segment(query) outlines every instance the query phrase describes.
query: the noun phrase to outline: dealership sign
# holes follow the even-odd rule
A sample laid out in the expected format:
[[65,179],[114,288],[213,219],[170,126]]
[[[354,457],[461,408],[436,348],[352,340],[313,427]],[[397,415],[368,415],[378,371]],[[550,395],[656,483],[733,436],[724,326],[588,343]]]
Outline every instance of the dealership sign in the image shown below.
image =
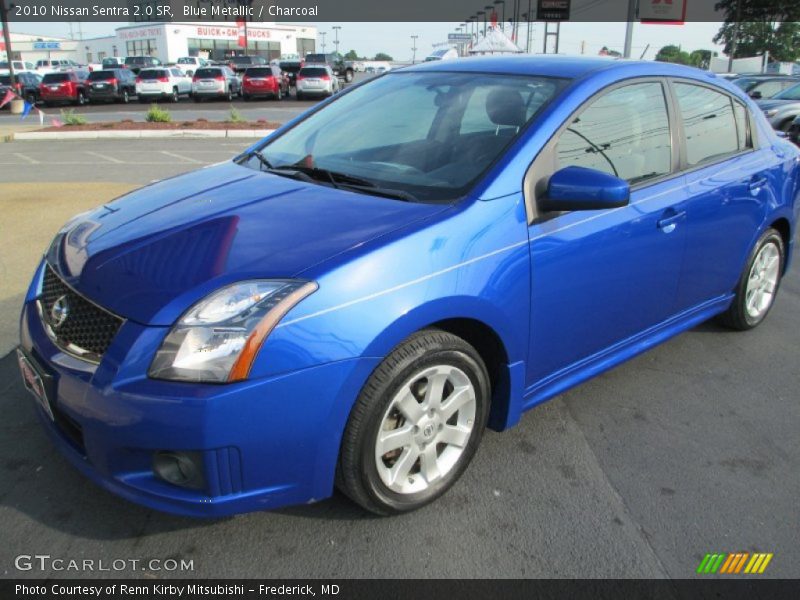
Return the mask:
[[448,33],[448,41],[458,43],[471,41],[473,35],[466,33]]
[[685,22],[687,0],[639,0],[639,19],[644,22],[657,22],[680,23]]
[[35,41],[32,46],[34,50],[56,50],[61,49],[61,43],[56,41]]
[[537,9],[537,19],[540,21],[569,21],[571,0],[538,0]]

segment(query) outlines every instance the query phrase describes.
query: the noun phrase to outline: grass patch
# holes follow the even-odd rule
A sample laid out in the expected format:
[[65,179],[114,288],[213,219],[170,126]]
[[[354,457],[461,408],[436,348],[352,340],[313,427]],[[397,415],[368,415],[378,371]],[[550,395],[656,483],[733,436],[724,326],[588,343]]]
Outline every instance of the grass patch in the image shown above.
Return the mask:
[[246,120],[241,114],[235,107],[231,105],[230,110],[228,122],[235,123],[242,123],[246,121]]
[[169,111],[158,106],[158,104],[152,103],[145,116],[145,120],[148,122],[161,123],[168,123],[173,120]]
[[68,126],[73,126],[84,125],[88,123],[88,121],[86,117],[80,114],[75,113],[74,109],[61,110],[62,122]]

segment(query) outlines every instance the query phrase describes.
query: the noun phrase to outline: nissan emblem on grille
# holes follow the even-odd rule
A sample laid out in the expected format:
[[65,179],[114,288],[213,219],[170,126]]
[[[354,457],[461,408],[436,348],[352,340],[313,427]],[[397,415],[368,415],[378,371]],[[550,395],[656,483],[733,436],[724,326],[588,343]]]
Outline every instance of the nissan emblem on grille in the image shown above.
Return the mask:
[[65,322],[69,315],[69,304],[66,295],[61,295],[54,303],[51,309],[50,314],[52,326],[55,328],[59,328]]

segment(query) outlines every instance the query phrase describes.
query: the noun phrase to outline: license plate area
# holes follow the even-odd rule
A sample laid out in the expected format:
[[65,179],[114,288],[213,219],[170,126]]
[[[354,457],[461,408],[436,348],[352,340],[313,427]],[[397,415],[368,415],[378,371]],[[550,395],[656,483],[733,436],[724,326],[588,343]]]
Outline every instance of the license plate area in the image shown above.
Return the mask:
[[37,403],[51,421],[55,421],[55,417],[52,409],[51,402],[54,401],[55,387],[55,381],[52,375],[47,374],[43,368],[31,357],[18,348],[17,353],[18,363],[22,377],[23,383],[26,388],[33,396]]

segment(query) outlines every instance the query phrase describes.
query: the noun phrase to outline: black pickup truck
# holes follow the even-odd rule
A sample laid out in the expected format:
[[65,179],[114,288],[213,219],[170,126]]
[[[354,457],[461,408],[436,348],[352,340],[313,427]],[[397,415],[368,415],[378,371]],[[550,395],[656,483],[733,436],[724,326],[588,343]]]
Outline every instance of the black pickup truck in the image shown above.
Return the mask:
[[319,64],[324,64],[330,67],[338,78],[348,83],[352,82],[354,77],[354,71],[351,65],[347,64],[341,54],[335,53],[328,53],[324,54],[318,53],[316,54],[307,54],[305,57],[304,66],[309,66]]

